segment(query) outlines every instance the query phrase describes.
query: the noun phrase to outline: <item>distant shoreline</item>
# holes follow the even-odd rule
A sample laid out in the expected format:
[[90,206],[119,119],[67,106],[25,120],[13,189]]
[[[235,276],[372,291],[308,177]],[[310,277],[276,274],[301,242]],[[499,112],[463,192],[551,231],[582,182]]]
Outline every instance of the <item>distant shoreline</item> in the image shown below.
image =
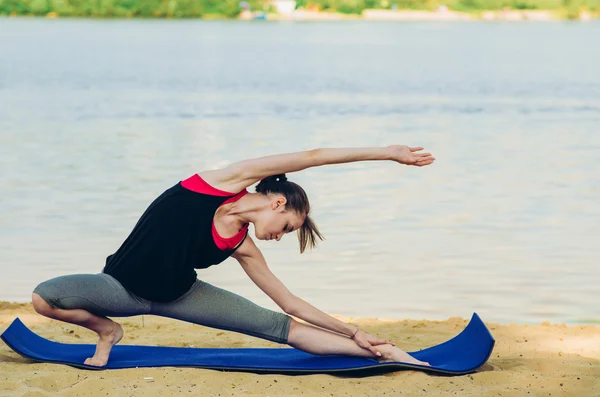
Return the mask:
[[572,20],[589,21],[600,18],[600,13],[582,10],[578,14],[574,15],[563,9],[553,10],[515,10],[511,9],[499,10],[481,10],[469,12],[462,12],[447,10],[432,11],[424,10],[394,10],[366,9],[360,14],[347,14],[336,12],[326,12],[298,10],[288,14],[266,13],[245,11],[234,17],[217,14],[207,14],[200,16],[181,16],[161,15],[151,16],[129,15],[62,15],[54,11],[43,14],[21,14],[13,13],[0,15],[9,18],[17,17],[22,18],[46,18],[50,19],[63,18],[104,19],[190,19],[213,20],[270,21],[305,21],[309,22],[322,21],[350,21],[354,20],[367,21],[484,21],[545,21]]
[[[461,12],[448,10],[440,11],[416,10],[389,10],[367,9],[360,14],[347,14],[327,12],[296,11],[288,15],[274,14],[267,14],[265,19],[276,21],[333,21],[354,20],[377,21],[458,21],[475,20],[498,21],[544,21],[573,19],[587,21],[600,18],[600,15],[585,11],[581,12],[577,18],[568,18],[565,10],[482,10],[475,12]],[[250,13],[241,13],[238,19],[249,20],[256,18]]]

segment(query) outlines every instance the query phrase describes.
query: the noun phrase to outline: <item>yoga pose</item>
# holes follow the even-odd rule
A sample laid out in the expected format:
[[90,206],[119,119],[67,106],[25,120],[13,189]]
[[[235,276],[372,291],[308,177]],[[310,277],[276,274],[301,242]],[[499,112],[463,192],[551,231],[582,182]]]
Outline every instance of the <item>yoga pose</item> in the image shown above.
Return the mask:
[[[287,180],[285,174],[318,166],[370,160],[390,160],[404,165],[425,166],[435,162],[431,154],[421,152],[423,148],[394,145],[380,148],[328,148],[270,156],[238,162],[222,169],[202,171],[168,189],[150,204],[120,248],[107,258],[103,273],[64,275],[41,283],[33,290],[32,303],[37,312],[50,318],[82,326],[98,333],[99,337],[94,356],[86,359],[85,365],[106,366],[112,347],[123,338],[122,326],[107,317],[124,317],[146,314],[164,316],[215,328],[233,331],[289,345],[307,352],[321,355],[330,354],[369,357],[382,361],[397,361],[426,365],[398,348],[391,342],[378,338],[328,315],[291,293],[269,269],[263,256],[247,232],[250,222],[254,225],[256,238],[260,240],[280,240],[284,234],[297,231],[302,253],[308,245],[312,249],[322,236],[309,214],[310,206],[306,193],[299,185]],[[199,280],[195,270],[221,263],[230,256],[236,259],[253,282],[273,300],[285,313],[265,309],[242,297]],[[245,189],[257,182],[256,193],[250,193]],[[309,324],[297,322],[291,316],[302,319]]]

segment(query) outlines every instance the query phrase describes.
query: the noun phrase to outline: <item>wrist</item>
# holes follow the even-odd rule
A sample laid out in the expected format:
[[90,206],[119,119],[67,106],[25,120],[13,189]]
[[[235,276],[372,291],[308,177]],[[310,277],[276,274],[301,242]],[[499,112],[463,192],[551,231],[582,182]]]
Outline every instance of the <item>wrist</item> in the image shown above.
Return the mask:
[[392,160],[393,158],[393,154],[391,149],[390,146],[388,146],[380,148],[380,159],[383,160]]
[[359,327],[358,329],[357,327],[350,337],[351,339],[355,339],[354,338],[358,332],[359,331]]

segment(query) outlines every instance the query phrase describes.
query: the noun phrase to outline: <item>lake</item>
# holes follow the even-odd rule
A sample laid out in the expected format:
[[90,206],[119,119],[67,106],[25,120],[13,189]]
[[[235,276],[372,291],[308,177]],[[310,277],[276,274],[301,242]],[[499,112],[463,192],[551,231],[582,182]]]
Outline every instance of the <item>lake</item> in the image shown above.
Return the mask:
[[[30,301],[33,288],[41,281],[63,274],[100,272],[108,255],[116,251],[148,204],[161,192],[198,171],[220,167],[242,159],[322,147],[349,147],[403,144],[423,146],[438,159],[431,167],[415,168],[381,161],[319,167],[287,175],[305,188],[311,200],[313,218],[327,239],[315,250],[300,255],[295,234],[286,235],[280,243],[257,241],[272,270],[292,292],[325,312],[354,317],[441,319],[478,313],[484,320],[507,323],[600,323],[600,270],[600,107],[600,22],[493,23],[489,22],[280,22],[42,19],[0,19],[0,187],[0,300]],[[234,259],[198,273],[200,278],[274,310],[278,307],[252,283]]]

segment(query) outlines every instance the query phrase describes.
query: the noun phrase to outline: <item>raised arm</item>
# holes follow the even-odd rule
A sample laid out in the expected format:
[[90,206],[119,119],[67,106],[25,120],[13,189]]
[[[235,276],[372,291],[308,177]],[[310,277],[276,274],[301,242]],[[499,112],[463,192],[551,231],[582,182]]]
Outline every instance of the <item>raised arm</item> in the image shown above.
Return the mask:
[[298,171],[313,167],[331,164],[337,164],[361,161],[378,160],[390,160],[406,165],[423,166],[431,164],[435,160],[430,153],[418,153],[423,147],[411,147],[400,145],[394,145],[385,147],[343,148],[323,148],[293,153],[274,155],[241,161],[219,170],[203,171],[201,176],[213,186],[226,191],[237,192],[268,176]]

